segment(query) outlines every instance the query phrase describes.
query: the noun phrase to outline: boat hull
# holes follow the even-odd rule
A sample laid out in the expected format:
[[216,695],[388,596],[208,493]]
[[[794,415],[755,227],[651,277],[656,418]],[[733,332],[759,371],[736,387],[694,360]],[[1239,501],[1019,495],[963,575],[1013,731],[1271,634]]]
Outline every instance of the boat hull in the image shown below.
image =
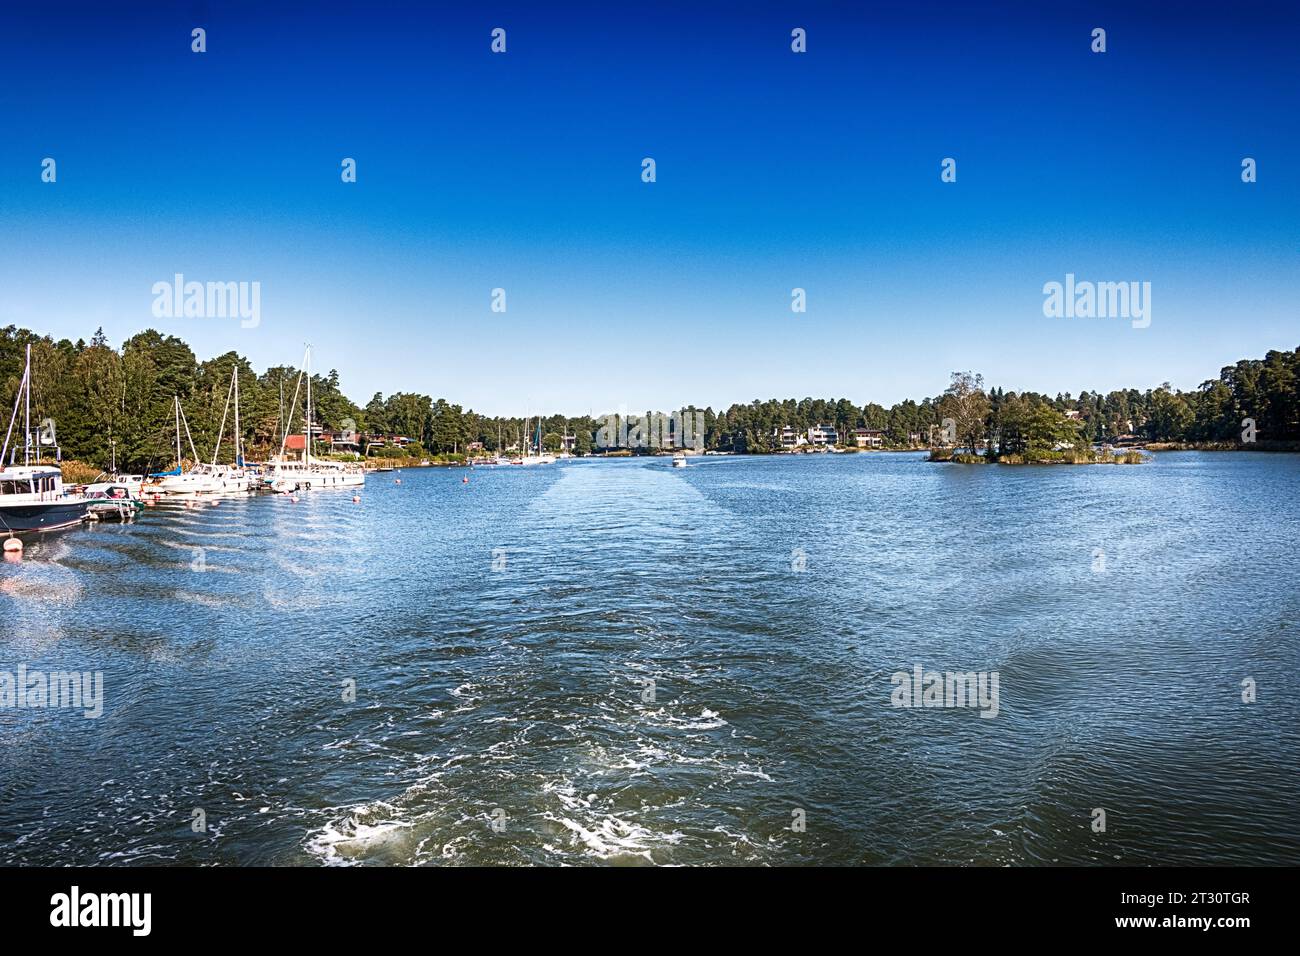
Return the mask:
[[180,476],[167,476],[158,481],[144,484],[141,496],[164,500],[191,500],[201,498],[226,498],[243,497],[253,494],[257,488],[257,477],[243,473],[230,472],[216,474],[190,473]]
[[0,532],[37,533],[76,526],[81,523],[87,512],[87,503],[83,501],[0,505]]
[[340,474],[324,474],[313,472],[299,474],[279,475],[266,479],[266,486],[274,492],[281,493],[364,486],[365,476],[361,474],[346,473]]
[[93,521],[115,521],[130,522],[143,507],[143,503],[132,500],[112,500],[106,499],[93,502],[88,506],[87,517]]

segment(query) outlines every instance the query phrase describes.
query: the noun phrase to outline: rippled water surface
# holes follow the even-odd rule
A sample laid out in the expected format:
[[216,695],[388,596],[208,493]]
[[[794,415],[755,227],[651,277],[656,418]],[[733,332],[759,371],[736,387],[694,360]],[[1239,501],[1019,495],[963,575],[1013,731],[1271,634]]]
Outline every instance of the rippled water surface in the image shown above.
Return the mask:
[[[359,505],[345,492],[258,498],[196,509],[149,509],[134,526],[103,525],[31,543],[22,564],[0,564],[0,669],[103,670],[106,692],[101,719],[66,710],[0,708],[0,863],[370,864],[725,863],[781,864],[1300,863],[1300,651],[1300,457],[1177,452],[1140,467],[957,467],[894,454],[696,460],[683,471],[656,460],[566,463],[533,469],[416,470],[370,476]],[[999,672],[1000,707],[994,720],[967,708],[894,709],[891,673],[923,669]],[[1106,809],[1106,833],[1091,830],[1093,808]],[[1257,682],[1258,701],[1242,703],[1243,679]],[[194,810],[206,814],[207,832],[192,831]],[[344,701],[345,681],[356,680],[356,703]]]

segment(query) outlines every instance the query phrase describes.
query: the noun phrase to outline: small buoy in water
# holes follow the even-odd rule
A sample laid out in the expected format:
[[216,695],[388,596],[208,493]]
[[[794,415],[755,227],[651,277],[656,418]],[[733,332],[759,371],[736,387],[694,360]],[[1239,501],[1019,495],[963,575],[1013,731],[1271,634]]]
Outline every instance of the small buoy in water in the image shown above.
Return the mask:
[[402,479],[395,479],[395,484],[399,485],[402,483],[401,480]]
[[468,483],[469,480],[467,476],[462,478],[462,483]]
[[209,502],[210,506],[214,507],[218,505],[220,503],[219,499],[214,499]]
[[3,550],[6,554],[16,554],[21,555],[23,551],[23,545],[22,540],[12,535],[4,541]]
[[353,496],[352,500],[354,504],[358,504],[362,501],[361,500],[360,496]]
[[290,503],[292,503],[297,504],[298,500],[297,496],[292,496],[292,494],[289,498]]

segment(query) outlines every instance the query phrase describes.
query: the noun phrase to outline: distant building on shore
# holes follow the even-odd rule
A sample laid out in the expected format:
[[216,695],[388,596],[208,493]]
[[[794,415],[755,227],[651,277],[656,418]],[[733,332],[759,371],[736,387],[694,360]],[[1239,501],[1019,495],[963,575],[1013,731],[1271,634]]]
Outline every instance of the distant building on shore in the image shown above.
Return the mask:
[[358,454],[361,449],[361,435],[355,430],[346,429],[341,431],[323,430],[320,436],[320,440],[328,443],[330,453],[345,453]]
[[858,448],[877,448],[884,446],[885,433],[882,429],[860,428],[853,429],[853,438]]
[[808,443],[815,447],[832,446],[836,445],[839,440],[838,431],[831,425],[817,424],[810,428],[807,433]]
[[799,434],[792,426],[784,426],[773,431],[773,435],[780,447],[785,450],[792,450],[807,443],[803,435]]

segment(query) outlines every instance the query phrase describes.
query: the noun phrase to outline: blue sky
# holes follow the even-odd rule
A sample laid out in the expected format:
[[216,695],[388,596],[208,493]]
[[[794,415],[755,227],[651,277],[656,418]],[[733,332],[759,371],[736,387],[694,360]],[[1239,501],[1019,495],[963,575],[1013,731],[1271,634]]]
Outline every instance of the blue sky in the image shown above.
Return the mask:
[[[298,362],[306,340],[356,401],[398,390],[429,392],[488,413],[656,408],[814,395],[884,403],[939,393],[952,369],[977,369],[993,384],[1046,391],[1196,385],[1236,359],[1300,345],[1300,58],[1294,54],[1295,18],[1286,5],[972,4],[900,4],[602,5],[420,4],[63,4],[59,18],[33,8],[0,14],[0,321],[77,339],[102,326],[115,343],[148,326],[185,338],[202,358],[236,348],[259,366]],[[250,330],[227,318],[154,319],[151,287],[179,272],[193,280],[261,282],[261,325]],[[1070,274],[1098,281],[1150,281],[1153,322],[1044,318],[1042,285]],[[791,28],[807,29],[808,53],[790,52]],[[492,28],[507,29],[507,54],[489,52]],[[1259,182],[1241,183],[1241,159],[1257,159]],[[357,159],[358,182],[340,182],[341,158]],[[207,29],[208,52],[190,52],[192,27]],[[807,289],[807,313],[790,311],[791,288]],[[40,161],[56,158],[59,181],[42,184]],[[957,159],[957,183],[940,182],[942,158]],[[1090,32],[1107,29],[1107,53],[1092,54]],[[641,182],[641,159],[656,159],[658,182]],[[506,289],[507,313],[489,310],[495,287]]]

